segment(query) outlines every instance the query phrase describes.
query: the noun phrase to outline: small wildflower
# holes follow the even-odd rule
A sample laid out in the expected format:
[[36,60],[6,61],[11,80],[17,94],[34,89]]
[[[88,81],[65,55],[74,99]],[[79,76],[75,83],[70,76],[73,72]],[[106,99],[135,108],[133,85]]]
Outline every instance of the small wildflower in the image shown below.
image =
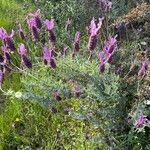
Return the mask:
[[143,104],[150,105],[150,100],[147,100],[143,102],[145,103]]
[[15,122],[20,122],[22,120],[18,118],[17,119],[16,117]]
[[18,92],[15,93],[15,97],[17,98],[21,98],[22,97],[22,93],[18,91]]
[[140,116],[139,116],[135,122],[134,126],[137,128],[141,127],[143,125],[147,122],[147,119],[145,115],[141,112]]

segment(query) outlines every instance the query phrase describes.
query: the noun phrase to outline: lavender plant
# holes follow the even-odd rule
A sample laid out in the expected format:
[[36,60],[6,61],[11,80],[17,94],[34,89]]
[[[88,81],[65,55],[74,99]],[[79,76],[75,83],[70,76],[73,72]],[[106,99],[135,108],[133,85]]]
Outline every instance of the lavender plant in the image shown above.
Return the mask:
[[[53,24],[55,20],[49,18],[42,22],[41,19],[40,9],[35,12],[27,14],[27,21],[28,29],[24,35],[24,29],[19,24],[19,29],[17,37],[20,37],[21,43],[15,41],[14,31],[10,36],[4,28],[0,28],[0,38],[2,42],[2,52],[0,62],[0,75],[1,91],[5,94],[10,94],[12,99],[16,98],[22,100],[23,104],[29,101],[42,109],[48,118],[54,123],[51,127],[56,133],[56,137],[53,136],[53,132],[47,132],[51,133],[52,141],[57,139],[58,141],[53,148],[70,148],[70,146],[66,145],[59,139],[62,134],[64,137],[65,131],[60,131],[60,127],[62,123],[66,125],[63,120],[64,118],[67,123],[74,122],[74,120],[81,122],[78,124],[82,129],[81,134],[85,134],[85,136],[80,136],[82,142],[77,142],[78,136],[75,139],[75,143],[82,144],[87,138],[91,144],[92,140],[98,146],[98,142],[105,143],[105,149],[121,149],[126,146],[129,150],[136,143],[140,143],[134,149],[146,148],[148,144],[149,140],[146,142],[140,140],[143,134],[147,138],[149,138],[149,125],[149,110],[147,107],[147,101],[149,88],[145,85],[149,85],[149,56],[147,56],[147,52],[141,54],[143,58],[139,58],[137,55],[141,49],[138,40],[130,43],[129,47],[125,48],[119,42],[116,35],[109,35],[107,38],[108,32],[101,34],[100,30],[103,26],[101,25],[109,23],[107,16],[100,18],[98,24],[94,18],[88,28],[88,34],[87,39],[83,42],[81,42],[83,36],[81,30],[75,30],[72,34],[72,38],[68,45],[63,47],[61,51],[59,46],[57,47],[61,41],[57,33],[54,32],[55,26],[57,31],[59,26]],[[7,92],[4,87],[7,75],[7,71],[13,72],[15,70],[21,74],[22,91],[21,96],[16,96],[16,94]],[[24,118],[24,122],[14,121],[12,128],[16,129],[24,124],[23,131],[27,131],[28,124],[24,123],[29,121],[27,117],[21,116]],[[104,7],[104,14],[106,15],[111,9],[112,2],[108,1],[100,1],[100,7]],[[98,130],[95,136],[88,135],[89,130],[86,131],[86,125]],[[17,65],[13,63],[13,59],[16,54],[16,47],[18,47],[18,53],[20,58]],[[98,36],[106,35],[106,37],[102,43],[99,42]],[[33,148],[37,145],[33,135],[32,141],[33,145],[29,145]],[[5,138],[8,141],[14,138],[7,134]],[[76,148],[76,145],[71,142],[71,148]],[[25,108],[26,116],[30,110],[30,109]],[[147,90],[146,93],[142,91],[143,87]],[[43,142],[42,144],[43,148],[47,143]],[[35,138],[38,142],[42,139]],[[71,137],[67,134],[67,140]],[[63,2],[62,2],[63,6],[67,6]],[[68,32],[64,26],[64,31]],[[46,122],[45,117],[42,121]],[[104,149],[102,144],[100,148]],[[61,21],[57,24],[61,25]],[[66,45],[66,41],[62,44]],[[56,128],[52,126],[56,124]],[[4,131],[1,127],[0,130]],[[78,130],[76,133],[79,134]],[[48,30],[48,35],[46,34]],[[33,124],[36,120],[32,122]]]

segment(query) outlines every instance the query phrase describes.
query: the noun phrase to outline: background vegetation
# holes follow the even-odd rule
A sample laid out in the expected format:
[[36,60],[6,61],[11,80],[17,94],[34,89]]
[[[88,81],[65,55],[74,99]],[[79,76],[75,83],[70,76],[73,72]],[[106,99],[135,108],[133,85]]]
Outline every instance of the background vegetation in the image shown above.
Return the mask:
[[[17,49],[20,43],[24,43],[28,50],[28,54],[33,66],[32,69],[20,68],[20,59],[17,52],[12,53],[10,63],[11,71],[6,72],[0,95],[0,104],[1,108],[0,119],[0,149],[9,150],[15,149],[22,150],[38,149],[53,150],[69,150],[73,149],[78,150],[124,150],[128,149],[139,150],[150,150],[150,126],[149,121],[150,117],[149,96],[149,65],[143,76],[138,76],[138,72],[143,61],[149,62],[150,34],[149,30],[150,22],[149,16],[150,14],[150,5],[148,0],[133,0],[129,1],[112,0],[112,10],[106,13],[98,4],[98,0],[92,0],[89,2],[86,0],[41,0],[35,1],[27,0],[0,0],[0,27],[4,27],[10,33],[13,28],[17,35],[12,39]],[[48,38],[44,23],[44,19],[54,19],[55,26],[54,31],[56,36],[55,51],[55,59],[57,68],[53,69],[43,64],[42,59],[42,51],[43,47],[48,45]],[[87,48],[88,36],[86,28],[94,16],[97,19],[103,16],[105,17],[102,28],[98,36],[97,45],[94,53],[91,59],[88,58],[90,53]],[[111,64],[107,63],[106,64],[104,73],[100,73],[98,68],[99,64],[98,58],[98,54],[103,48],[109,37],[118,34],[117,41],[117,50],[113,56]],[[25,19],[28,13],[37,11],[40,7],[41,13],[40,19],[43,21],[43,26],[40,30],[40,40],[37,42],[33,41]],[[80,31],[81,35],[79,44],[80,48],[76,57],[72,59],[73,43],[74,35],[76,31]],[[142,112],[146,117],[146,122],[137,128],[134,124]],[[19,22],[27,36],[26,40],[21,40],[18,35],[18,27]],[[76,87],[80,87],[80,97],[75,96]],[[64,47],[67,47],[67,55],[62,55],[61,52]],[[67,31],[65,27],[67,19],[71,21]],[[60,102],[55,96],[55,92],[58,92],[61,98]],[[127,27],[121,22],[127,21]]]

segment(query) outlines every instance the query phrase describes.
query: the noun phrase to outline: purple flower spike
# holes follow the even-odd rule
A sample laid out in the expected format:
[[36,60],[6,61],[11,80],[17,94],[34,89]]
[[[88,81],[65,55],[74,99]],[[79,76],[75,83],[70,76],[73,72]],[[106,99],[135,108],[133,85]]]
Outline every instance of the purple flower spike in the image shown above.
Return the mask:
[[50,52],[49,49],[46,47],[44,47],[43,50],[43,60],[45,65],[47,65],[49,63],[52,68],[55,69],[56,68],[56,64],[54,59],[53,56],[53,51],[51,50]]
[[75,35],[73,44],[74,54],[79,51],[79,44],[80,32],[76,32]]
[[99,52],[98,57],[100,63],[103,64],[104,62],[103,57],[103,53],[101,52]]
[[105,41],[104,52],[107,53],[112,53],[114,50],[116,46],[117,42],[116,37],[117,39],[117,35],[113,36],[115,37],[110,37],[106,43]]
[[27,51],[24,44],[21,44],[19,47],[19,48],[18,52],[21,58],[21,63],[23,63],[26,67],[31,68],[32,68],[32,64],[30,60],[28,59],[27,55]]
[[51,58],[50,53],[50,52],[48,48],[46,47],[44,47],[43,50],[43,60],[45,65],[47,65],[47,64],[50,60],[50,56]]
[[109,63],[111,63],[113,55],[113,53],[109,53],[105,56],[107,57],[106,61]]
[[81,90],[79,86],[76,86],[75,88],[74,95],[76,98],[80,98],[81,92]]
[[22,61],[25,65],[27,67],[30,69],[32,68],[32,64],[30,60],[24,55],[22,57]]
[[55,21],[46,19],[45,24],[48,30],[53,30],[54,26],[54,22]]
[[46,28],[47,26],[48,32],[49,40],[54,43],[56,42],[56,37],[53,31],[54,25],[54,21],[52,20],[48,21],[50,20],[46,20],[45,22]]
[[51,30],[50,29],[48,33],[49,37],[49,40],[54,43],[56,42],[56,37],[53,31]]
[[97,35],[102,25],[102,22],[104,18],[99,18],[99,22],[98,25],[96,25],[95,20],[94,18],[93,18],[90,25],[88,29],[88,31],[90,35],[89,36],[88,44],[88,48],[91,52],[92,51],[95,49],[97,41]]
[[104,73],[105,69],[105,64],[104,63],[99,65],[99,69],[100,73]]
[[39,34],[38,29],[34,26],[33,25],[32,30],[33,36],[35,41],[38,41],[39,39]]
[[0,53],[0,64],[3,63],[4,59],[2,55]]
[[112,8],[112,2],[109,0],[98,0],[99,5],[102,9],[104,12],[110,12]]
[[0,28],[0,39],[2,40],[6,39],[4,38],[7,37],[7,33],[5,29],[4,28]]
[[140,116],[139,116],[135,122],[134,126],[137,128],[139,128],[147,122],[147,119],[145,115],[141,112]]
[[39,9],[34,13],[30,13],[27,15],[33,18],[31,19],[35,19],[34,20],[36,27],[40,29],[42,27],[42,23],[39,17],[41,13],[40,14],[40,9]]
[[54,69],[57,67],[54,59],[52,57],[50,60],[50,66]]
[[31,19],[27,19],[28,26],[32,34],[34,41],[38,41],[39,39],[39,33],[38,29],[36,25],[35,19],[33,18],[29,18]]
[[27,55],[27,51],[24,44],[21,44],[19,48],[18,52],[20,55],[21,56],[25,55],[26,56]]
[[101,52],[100,51],[98,57],[100,62],[99,67],[100,74],[101,72],[102,74],[105,70],[105,65],[103,57],[103,53]]
[[8,46],[2,46],[1,48],[4,54],[4,58],[8,60],[10,60],[10,50],[6,47]]
[[9,36],[8,34],[4,28],[0,28],[0,37],[2,40],[4,45],[8,47],[6,48],[8,48],[13,51],[16,49],[13,42],[12,37],[13,37],[15,33],[14,34],[14,30],[12,30],[12,32]]
[[3,82],[4,78],[4,74],[0,69],[0,86]]
[[26,39],[25,38],[25,35],[22,29],[21,24],[19,24],[19,35],[22,40]]
[[68,47],[62,47],[61,54],[66,56]]
[[91,36],[89,37],[88,48],[91,50],[89,51],[93,51],[95,49],[97,42],[97,36]]
[[12,40],[10,37],[7,37],[5,40],[6,43],[9,49],[13,51],[16,49]]
[[148,68],[148,62],[146,61],[145,60],[142,64],[142,65],[138,73],[138,76],[144,76],[146,72],[146,71]]

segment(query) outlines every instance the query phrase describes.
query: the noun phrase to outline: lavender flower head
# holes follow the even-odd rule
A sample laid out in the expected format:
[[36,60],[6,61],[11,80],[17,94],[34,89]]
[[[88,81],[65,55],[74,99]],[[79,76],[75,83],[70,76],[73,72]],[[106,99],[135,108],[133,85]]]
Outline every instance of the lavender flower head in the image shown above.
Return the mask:
[[4,57],[5,59],[10,60],[10,51],[8,47],[4,45],[4,46],[1,47],[2,51],[3,51]]
[[43,61],[46,66],[50,60],[51,56],[48,48],[46,47],[44,47],[43,50]]
[[3,45],[7,46],[10,50],[14,51],[16,49],[13,42],[12,37],[13,37],[15,33],[13,29],[11,33],[10,36],[4,28],[0,28],[0,39],[2,40],[3,44]]
[[21,64],[24,64],[26,67],[31,68],[32,68],[32,64],[30,60],[28,59],[27,55],[27,51],[24,44],[21,44],[19,47],[18,52],[21,58]]
[[116,40],[117,35],[113,37],[109,37],[109,38],[105,43],[103,50],[106,56],[106,62],[111,63],[113,55],[115,51],[117,42],[117,38]]
[[50,52],[49,49],[46,47],[44,47],[43,50],[43,60],[45,65],[47,65],[49,63],[52,68],[55,69],[56,68],[56,64],[54,59],[53,56],[53,51],[51,50]]
[[107,53],[112,53],[115,49],[117,42],[117,38],[116,40],[117,36],[116,34],[113,38],[113,36],[108,38],[109,39],[105,42],[104,51],[107,55]]
[[48,32],[49,40],[54,43],[56,42],[56,37],[53,31],[54,27],[54,21],[52,20],[46,20],[45,22],[46,28],[47,26]]
[[19,24],[19,35],[22,40],[24,40],[25,39],[25,35],[21,26],[21,24]]
[[109,0],[98,0],[99,5],[102,9],[104,12],[110,12],[112,8],[112,2]]
[[139,128],[147,122],[147,119],[145,115],[141,112],[140,116],[139,116],[135,122],[134,126],[137,128]]
[[0,86],[2,83],[4,78],[4,74],[0,69]]
[[79,44],[80,32],[76,32],[75,35],[73,45],[73,55],[77,54],[75,53],[79,51]]
[[99,17],[99,22],[96,26],[95,19],[93,18],[90,25],[88,29],[88,31],[90,35],[89,36],[88,44],[88,48],[91,52],[92,51],[95,49],[97,41],[97,36],[98,32],[100,29],[102,25],[102,20],[103,22],[104,17],[100,18]]
[[54,22],[55,21],[46,19],[45,24],[48,30],[53,30],[54,26]]
[[26,55],[25,56],[27,55],[27,51],[24,44],[21,44],[19,47],[18,53],[20,54],[20,56]]
[[32,17],[33,20],[34,18],[34,20],[36,27],[40,29],[42,27],[42,23],[39,17],[41,15],[40,10],[39,8],[37,11],[33,13],[29,13],[28,16]]
[[28,26],[31,31],[32,35],[34,40],[37,41],[39,40],[39,33],[38,29],[36,25],[35,19],[33,18],[28,18],[27,21]]
[[74,43],[78,43],[79,41],[80,36],[80,32],[77,31],[75,34],[74,41]]
[[142,76],[145,75],[146,71],[148,68],[148,62],[146,61],[145,60],[142,64],[140,69],[138,73],[138,76]]
[[66,56],[68,47],[62,47],[61,52],[61,54]]
[[99,72],[102,73],[105,71],[105,63],[103,57],[103,53],[101,52],[99,52],[98,56],[100,64],[99,65]]

